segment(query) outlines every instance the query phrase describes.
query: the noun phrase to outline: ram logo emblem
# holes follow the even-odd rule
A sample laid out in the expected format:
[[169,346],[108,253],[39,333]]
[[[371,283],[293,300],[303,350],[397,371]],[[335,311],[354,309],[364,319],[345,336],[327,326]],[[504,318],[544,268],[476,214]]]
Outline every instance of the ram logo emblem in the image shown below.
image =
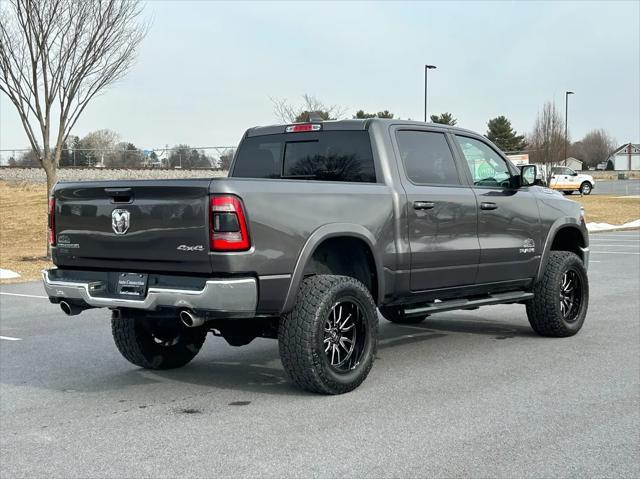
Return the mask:
[[130,213],[128,210],[120,209],[115,209],[112,213],[112,228],[116,235],[124,235],[128,230],[130,226]]

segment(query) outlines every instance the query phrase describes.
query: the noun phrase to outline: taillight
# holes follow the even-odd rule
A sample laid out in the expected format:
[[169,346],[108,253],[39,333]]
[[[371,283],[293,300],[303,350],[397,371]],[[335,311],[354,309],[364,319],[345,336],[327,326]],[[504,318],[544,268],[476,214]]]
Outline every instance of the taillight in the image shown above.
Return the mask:
[[210,246],[212,251],[241,251],[250,249],[250,243],[245,216],[242,204],[237,197],[228,195],[217,195],[211,197],[210,204]]
[[55,202],[56,204],[55,198],[51,197],[53,198],[49,198],[48,207],[48,238],[50,247],[56,245],[55,220]]
[[317,131],[321,130],[322,126],[321,124],[299,124],[286,127],[285,132],[289,133],[296,132],[302,132]]

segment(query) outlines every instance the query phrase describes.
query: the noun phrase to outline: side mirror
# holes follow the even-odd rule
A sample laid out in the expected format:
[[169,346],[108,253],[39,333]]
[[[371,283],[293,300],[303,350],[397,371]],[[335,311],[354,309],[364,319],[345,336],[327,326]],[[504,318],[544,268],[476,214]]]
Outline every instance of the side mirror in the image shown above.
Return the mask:
[[521,186],[530,186],[535,185],[537,176],[537,167],[534,165],[524,165],[520,167],[521,171]]
[[578,176],[578,173],[574,171],[572,174],[572,176]]

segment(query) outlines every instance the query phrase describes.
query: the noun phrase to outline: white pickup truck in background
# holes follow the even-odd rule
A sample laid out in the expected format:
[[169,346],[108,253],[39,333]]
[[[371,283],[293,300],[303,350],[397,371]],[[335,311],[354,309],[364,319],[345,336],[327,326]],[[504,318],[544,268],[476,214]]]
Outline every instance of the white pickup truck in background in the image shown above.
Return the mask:
[[582,195],[589,195],[594,187],[594,180],[592,176],[579,173],[567,167],[554,167],[551,172],[551,176],[548,187],[553,189],[562,191],[566,194],[571,194],[575,191],[579,191]]

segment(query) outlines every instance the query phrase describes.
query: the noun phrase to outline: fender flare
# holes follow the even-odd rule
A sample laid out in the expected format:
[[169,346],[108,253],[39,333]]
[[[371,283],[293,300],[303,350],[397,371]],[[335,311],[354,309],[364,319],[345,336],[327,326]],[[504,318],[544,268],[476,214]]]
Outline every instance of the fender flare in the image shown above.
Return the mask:
[[383,266],[380,258],[376,250],[376,240],[374,235],[367,229],[361,225],[349,223],[332,223],[317,228],[309,237],[300,252],[298,256],[281,313],[284,314],[291,311],[294,306],[297,293],[304,276],[304,272],[309,261],[315,251],[320,244],[327,239],[335,237],[353,237],[364,241],[370,249],[373,256],[376,271],[378,294],[377,303],[384,295],[384,283]]
[[559,218],[550,226],[544,245],[544,247],[536,277],[536,281],[540,281],[544,273],[553,242],[559,231],[569,228],[577,230],[583,239],[585,246],[587,252],[588,250],[588,235],[585,228],[582,225],[576,218],[568,217],[562,217],[564,218]]

